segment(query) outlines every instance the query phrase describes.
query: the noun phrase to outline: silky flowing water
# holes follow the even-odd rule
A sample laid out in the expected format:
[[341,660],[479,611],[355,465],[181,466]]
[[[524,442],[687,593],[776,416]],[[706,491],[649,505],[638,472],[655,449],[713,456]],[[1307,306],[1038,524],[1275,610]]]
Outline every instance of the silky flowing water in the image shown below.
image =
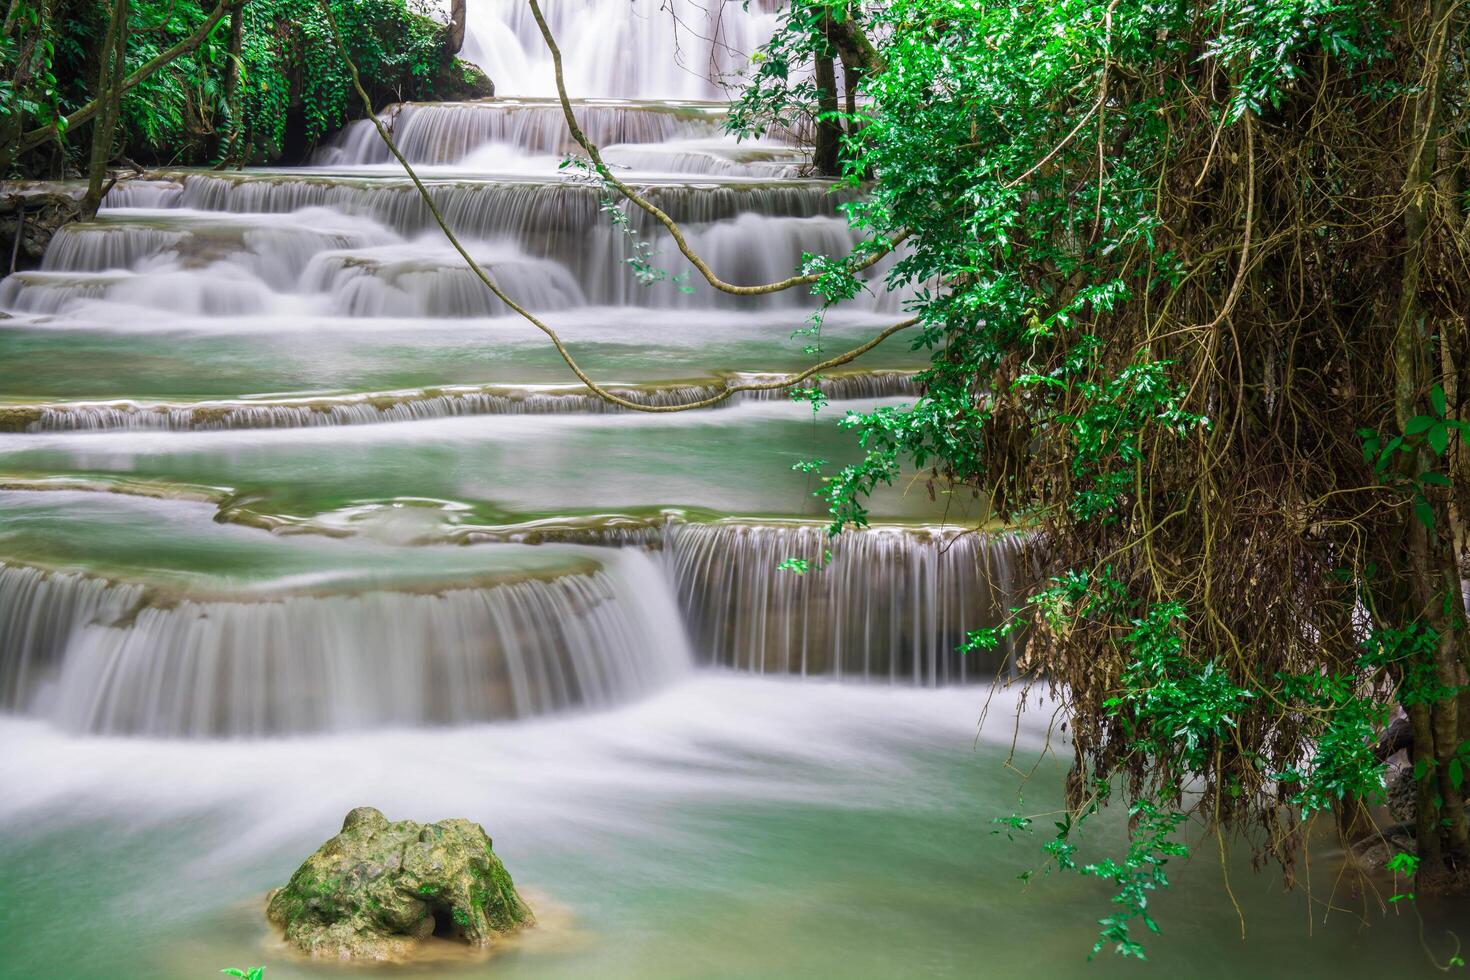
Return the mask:
[[[96,222],[63,230],[39,270],[0,280],[0,977],[209,977],[221,967],[266,964],[270,979],[345,975],[289,953],[263,922],[263,898],[359,804],[422,821],[461,815],[485,824],[542,922],[486,959],[443,948],[430,963],[369,970],[387,977],[1135,976],[1138,966],[1085,958],[1110,891],[1079,876],[1017,877],[1041,864],[1036,842],[993,833],[993,817],[1057,809],[1063,768],[1047,746],[1045,702],[1015,724],[1008,649],[985,656],[955,652],[968,630],[997,623],[1028,574],[1018,536],[987,526],[983,501],[931,493],[911,472],[872,500],[874,527],[827,540],[806,459],[842,466],[862,453],[837,417],[914,397],[926,353],[901,334],[819,384],[832,405],[818,414],[778,392],[692,413],[654,416],[611,409],[579,388],[541,335],[500,305],[466,272],[368,122],[355,122],[296,170],[166,173],[118,184]],[[538,33],[520,2],[471,2],[465,54],[485,67],[504,95],[488,102],[390,107],[384,115],[466,245],[512,295],[553,322],[590,372],[631,399],[662,406],[707,397],[730,383],[802,368],[891,324],[904,305],[873,269],[871,292],[803,334],[813,297],[734,298],[706,288],[641,212],[615,225],[598,189],[557,166],[571,147]],[[677,0],[678,36],[658,3],[550,3],[582,125],[630,181],[686,225],[692,243],[727,280],[752,283],[789,276],[805,252],[841,254],[856,240],[837,209],[850,193],[806,177],[807,158],[789,133],[741,144],[722,134],[724,79],[773,28],[771,5],[726,6],[721,24]],[[1159,902],[1149,970],[1204,977],[1403,974],[1450,923],[1382,913],[1338,882],[1342,856],[1324,841],[1292,893],[1194,829],[1196,852]],[[643,242],[669,278],[641,286],[626,264]],[[1105,814],[1097,834],[1121,850],[1122,815]],[[826,566],[801,576],[777,568],[788,557]]]

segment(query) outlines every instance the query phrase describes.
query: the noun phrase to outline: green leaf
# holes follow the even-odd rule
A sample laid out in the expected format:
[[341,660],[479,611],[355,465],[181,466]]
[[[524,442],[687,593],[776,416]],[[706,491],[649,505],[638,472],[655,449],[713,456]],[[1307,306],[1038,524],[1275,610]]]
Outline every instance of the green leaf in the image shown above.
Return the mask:
[[1464,775],[1463,764],[1459,758],[1455,758],[1450,761],[1447,771],[1452,787],[1457,790],[1461,787]]
[[1427,432],[1427,440],[1430,446],[1437,455],[1445,455],[1448,443],[1448,427],[1442,423],[1436,425]]
[[1437,416],[1441,419],[1445,417],[1447,408],[1446,396],[1442,386],[1436,385],[1431,388],[1430,395],[1431,404]]
[[1409,420],[1405,427],[1404,434],[1410,436],[1421,434],[1427,431],[1435,424],[1436,420],[1430,416],[1421,415],[1413,417]]
[[1414,499],[1414,510],[1416,518],[1429,530],[1434,530],[1436,522],[1434,508],[1421,494]]

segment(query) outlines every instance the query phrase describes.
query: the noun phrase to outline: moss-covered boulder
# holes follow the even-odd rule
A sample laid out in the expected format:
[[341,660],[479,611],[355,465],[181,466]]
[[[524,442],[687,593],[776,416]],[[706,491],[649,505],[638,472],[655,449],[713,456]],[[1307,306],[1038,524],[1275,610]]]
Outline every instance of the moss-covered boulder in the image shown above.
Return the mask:
[[344,959],[400,959],[410,956],[422,941],[436,935],[486,947],[504,934],[534,923],[532,913],[516,892],[510,876],[492,850],[492,841],[480,825],[460,818],[425,825],[410,821],[389,822],[376,808],[361,807],[348,813],[341,832],[323,845],[300,866],[285,887],[272,891],[268,901],[268,918],[284,929],[286,940],[311,955]]
[[447,58],[442,64],[430,87],[433,98],[442,101],[465,101],[492,98],[495,93],[494,83],[477,65],[455,58]]

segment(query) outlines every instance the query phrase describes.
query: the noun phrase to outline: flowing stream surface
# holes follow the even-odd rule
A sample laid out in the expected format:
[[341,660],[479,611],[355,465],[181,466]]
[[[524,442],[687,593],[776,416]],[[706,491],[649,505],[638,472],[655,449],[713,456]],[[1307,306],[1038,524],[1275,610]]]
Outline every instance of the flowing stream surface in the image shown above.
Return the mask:
[[[1007,662],[954,652],[968,630],[996,623],[1027,573],[1014,535],[987,531],[979,501],[932,497],[912,472],[873,499],[873,528],[828,542],[803,459],[850,463],[862,452],[835,417],[912,398],[927,354],[902,334],[819,383],[832,405],[818,414],[779,391],[685,414],[616,411],[577,386],[544,337],[492,298],[460,263],[368,122],[354,122],[301,169],[173,173],[118,184],[96,222],[63,229],[39,270],[0,280],[0,972],[5,977],[209,977],[222,967],[267,963],[269,980],[346,975],[289,953],[263,922],[263,898],[359,804],[418,821],[463,816],[484,824],[543,923],[493,954],[367,971],[390,977],[1132,977],[1140,968],[1088,953],[1111,890],[1079,876],[1017,877],[1042,864],[1038,838],[1008,841],[992,818],[1057,810],[1063,765],[1044,751],[1050,709],[1037,699],[1017,726],[1015,693],[990,687]],[[384,116],[467,247],[514,298],[552,321],[590,373],[634,400],[665,406],[708,396],[726,383],[809,367],[811,296],[796,290],[760,300],[725,296],[693,277],[661,229],[559,165],[571,146],[539,35],[521,2],[471,2],[465,55],[484,66],[503,94],[490,102],[393,106]],[[804,150],[778,136],[740,143],[722,133],[721,74],[737,69],[775,25],[769,4],[727,5],[718,25],[687,0],[659,2],[551,2],[581,123],[615,167],[688,228],[691,242],[728,281],[756,283],[790,276],[805,252],[843,255],[856,239],[838,210],[850,192],[807,177]],[[1421,963],[1415,910],[1388,917],[1335,882],[1341,863],[1325,842],[1293,892],[1195,830],[1196,857],[1174,871],[1147,968],[1192,977],[1404,976]],[[861,342],[902,315],[904,296],[881,288],[889,262],[871,270],[874,290],[821,325],[826,356]],[[1113,854],[1124,848],[1123,815],[1105,813],[1097,830]],[[642,286],[626,261],[649,254],[670,276]],[[787,557],[822,562],[828,567],[799,576],[776,568]]]

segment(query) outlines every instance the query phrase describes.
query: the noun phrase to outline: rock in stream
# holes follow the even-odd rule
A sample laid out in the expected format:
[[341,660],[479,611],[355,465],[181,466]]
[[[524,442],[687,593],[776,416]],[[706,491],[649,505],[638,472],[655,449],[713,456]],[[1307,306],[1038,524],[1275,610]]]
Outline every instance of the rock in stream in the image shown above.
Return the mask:
[[499,937],[535,922],[530,909],[516,892],[512,879],[492,849],[492,841],[480,825],[464,819],[450,819],[426,825],[407,820],[391,822],[373,807],[358,807],[347,815],[341,832],[308,857],[285,886],[270,893],[267,912],[271,921],[284,929],[287,942],[314,956],[344,959],[383,960],[408,958],[431,935],[456,939],[474,946],[491,946]]

